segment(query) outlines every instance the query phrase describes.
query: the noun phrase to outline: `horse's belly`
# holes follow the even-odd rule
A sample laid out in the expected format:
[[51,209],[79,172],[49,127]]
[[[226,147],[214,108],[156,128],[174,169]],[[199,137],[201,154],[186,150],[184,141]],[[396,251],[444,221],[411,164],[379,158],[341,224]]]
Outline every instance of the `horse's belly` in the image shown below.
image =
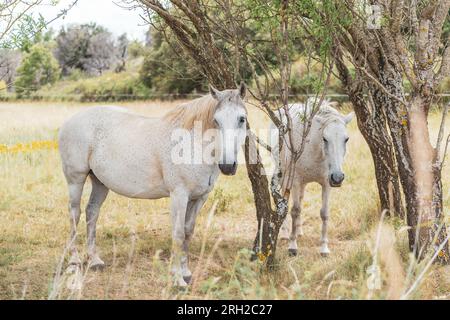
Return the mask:
[[153,179],[147,175],[129,175],[123,176],[119,174],[117,175],[107,173],[104,173],[101,169],[99,174],[94,168],[93,171],[97,178],[109,189],[121,195],[133,198],[148,199],[156,199],[170,196],[169,192],[162,182],[159,180]]
[[131,198],[150,199],[157,199],[169,196],[169,191],[165,185],[160,172],[156,163],[148,159],[144,160],[131,157],[127,159],[109,159],[103,162],[102,157],[94,157],[90,164],[91,169],[97,178],[107,187],[111,190],[117,193]]
[[150,188],[147,186],[140,186],[136,185],[135,187],[131,187],[124,188],[123,185],[116,185],[118,186],[113,186],[109,189],[121,195],[132,198],[145,199],[157,199],[167,197],[169,196],[169,192],[162,185],[158,186],[153,186]]

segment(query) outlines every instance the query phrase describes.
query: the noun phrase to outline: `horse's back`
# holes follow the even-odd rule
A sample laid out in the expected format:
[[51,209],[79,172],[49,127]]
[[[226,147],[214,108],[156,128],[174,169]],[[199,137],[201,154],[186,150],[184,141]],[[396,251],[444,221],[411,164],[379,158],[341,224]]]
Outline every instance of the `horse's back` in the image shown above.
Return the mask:
[[118,113],[122,114],[127,112],[127,110],[123,108],[114,106],[99,106],[97,107],[91,107],[85,110],[79,112],[74,115],[65,122],[60,129],[59,134],[59,139],[64,139],[69,136],[74,137],[81,137],[84,135],[81,133],[87,133],[92,131],[109,117],[114,116]]
[[65,122],[60,129],[58,138],[61,146],[68,146],[81,143],[88,144],[95,138],[101,138],[102,134],[106,134],[107,132],[122,131],[131,127],[136,127],[136,125],[144,121],[155,121],[155,119],[147,118],[143,116],[129,112],[127,109],[116,106],[97,106],[95,107],[91,107],[76,114]]
[[125,108],[115,107],[92,107],[75,115],[62,126],[59,137],[60,151],[64,170],[66,177],[75,176],[80,172],[85,175],[90,171],[108,188],[118,193],[129,197],[146,198],[156,198],[168,195],[163,182],[162,161],[167,162],[167,157],[171,155],[163,151],[169,143],[170,136],[167,131],[164,122],[129,112]]
[[63,163],[67,162],[71,159],[81,164],[86,164],[88,153],[92,149],[92,145],[96,132],[109,121],[118,113],[122,114],[126,112],[124,108],[110,106],[112,107],[92,107],[77,113],[65,122],[61,127],[59,131],[58,138],[59,148]]

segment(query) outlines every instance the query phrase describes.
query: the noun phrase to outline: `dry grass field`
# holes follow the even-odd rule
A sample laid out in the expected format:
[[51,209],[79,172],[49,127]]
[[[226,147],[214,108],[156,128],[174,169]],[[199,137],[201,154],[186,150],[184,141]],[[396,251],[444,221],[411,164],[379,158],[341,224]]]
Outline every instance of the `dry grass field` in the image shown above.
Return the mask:
[[[346,180],[341,188],[333,190],[331,201],[330,244],[331,256],[323,259],[319,254],[320,218],[320,189],[313,184],[307,188],[303,209],[305,235],[299,238],[299,254],[296,258],[287,256],[287,243],[280,243],[278,251],[278,266],[273,272],[267,272],[259,262],[249,262],[249,252],[255,233],[256,217],[250,185],[243,165],[234,177],[221,176],[206,205],[200,214],[190,252],[191,268],[194,273],[194,284],[186,290],[173,289],[169,276],[171,238],[168,200],[133,200],[111,193],[103,206],[98,223],[97,241],[100,253],[107,266],[103,271],[84,270],[73,274],[65,272],[64,249],[68,237],[67,188],[61,169],[58,152],[51,145],[62,122],[73,114],[89,105],[62,103],[18,103],[14,104],[0,104],[0,143],[10,146],[35,141],[49,141],[47,145],[18,146],[16,152],[0,152],[0,299],[68,299],[263,299],[378,299],[399,298],[412,286],[418,284],[406,297],[413,299],[450,299],[450,268],[437,266],[426,269],[425,262],[420,264],[413,262],[407,248],[405,223],[397,219],[385,219],[377,249],[374,253],[375,236],[380,220],[373,169],[370,153],[354,122],[350,126],[350,138],[345,167]],[[139,113],[153,116],[162,114],[176,103],[166,102],[120,103]],[[254,128],[267,128],[268,121],[261,112],[250,108],[250,122]],[[450,165],[446,164],[443,174],[445,193],[445,209],[448,217],[450,205]],[[380,286],[370,291],[370,284],[376,275],[370,272],[374,254],[378,260]],[[80,253],[85,254],[85,226],[84,212],[78,229]],[[437,134],[440,117],[435,111],[430,118],[433,140]],[[82,206],[85,206],[90,187],[87,182]],[[209,211],[216,200],[218,205],[214,213]]]

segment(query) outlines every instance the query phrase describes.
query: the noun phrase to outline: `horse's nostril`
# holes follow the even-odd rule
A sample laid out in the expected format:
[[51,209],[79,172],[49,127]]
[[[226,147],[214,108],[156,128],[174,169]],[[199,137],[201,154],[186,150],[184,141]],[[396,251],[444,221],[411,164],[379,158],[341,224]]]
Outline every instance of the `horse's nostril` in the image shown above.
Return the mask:
[[235,162],[232,164],[219,164],[219,167],[222,173],[226,175],[233,175],[236,173],[237,169],[237,163]]
[[331,175],[331,180],[334,184],[338,184],[342,183],[345,177],[346,176],[342,173],[334,173],[332,174]]

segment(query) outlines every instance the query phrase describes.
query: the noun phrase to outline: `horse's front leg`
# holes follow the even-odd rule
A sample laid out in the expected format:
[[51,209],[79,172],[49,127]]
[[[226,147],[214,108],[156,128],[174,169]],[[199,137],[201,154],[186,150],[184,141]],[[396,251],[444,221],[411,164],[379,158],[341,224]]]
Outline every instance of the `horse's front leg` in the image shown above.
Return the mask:
[[291,256],[297,255],[298,249],[297,242],[297,238],[299,235],[303,235],[301,220],[301,205],[304,195],[305,185],[294,184],[292,189],[293,205],[290,213],[291,213],[292,220],[291,233],[289,239],[289,244],[288,251]]
[[183,264],[187,263],[187,257],[183,249],[183,245],[185,240],[185,222],[188,203],[189,199],[188,194],[184,189],[178,189],[170,194],[171,202],[172,228],[172,238],[173,242],[172,247],[172,273],[174,277],[174,282],[175,286],[185,287],[187,284],[183,277],[182,266]]
[[329,198],[331,190],[331,189],[327,184],[323,184],[325,185],[322,185],[322,207],[320,211],[320,214],[322,222],[321,243],[320,254],[325,257],[329,256],[330,251],[328,247],[328,230],[329,208]]
[[[185,228],[185,239],[183,245],[183,250],[186,257],[188,257],[189,244],[192,238],[194,231],[195,226],[196,218],[200,210],[203,206],[208,197],[207,193],[206,195],[194,200],[189,201],[186,213]],[[192,273],[188,266],[188,259],[182,261],[182,271],[184,280],[189,284],[192,278]]]

